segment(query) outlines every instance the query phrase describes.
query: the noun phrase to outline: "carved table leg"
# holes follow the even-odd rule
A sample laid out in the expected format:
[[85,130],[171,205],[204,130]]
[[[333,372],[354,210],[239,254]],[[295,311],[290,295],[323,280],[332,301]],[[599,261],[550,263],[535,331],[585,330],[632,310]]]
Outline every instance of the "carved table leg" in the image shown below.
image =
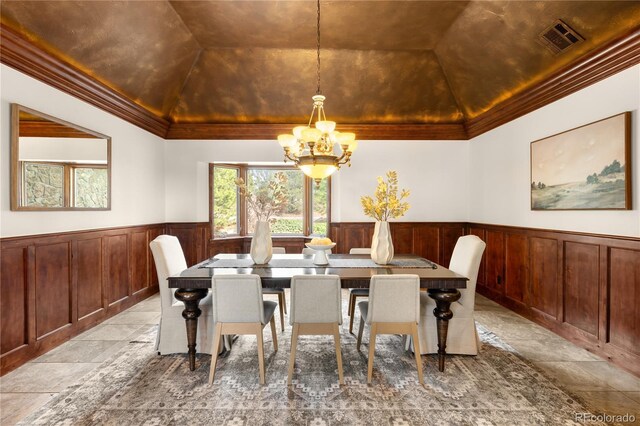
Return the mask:
[[207,296],[208,289],[188,289],[180,288],[175,291],[175,298],[184,303],[185,307],[182,313],[183,318],[185,319],[186,325],[188,347],[189,365],[191,371],[195,371],[195,362],[198,320],[202,312],[198,307],[200,300]]
[[436,318],[438,342],[438,367],[440,372],[444,371],[444,367],[446,351],[446,345],[448,329],[448,321],[454,316],[450,309],[451,303],[455,302],[461,297],[461,293],[456,289],[428,289],[429,296],[436,301],[436,307],[433,312]]

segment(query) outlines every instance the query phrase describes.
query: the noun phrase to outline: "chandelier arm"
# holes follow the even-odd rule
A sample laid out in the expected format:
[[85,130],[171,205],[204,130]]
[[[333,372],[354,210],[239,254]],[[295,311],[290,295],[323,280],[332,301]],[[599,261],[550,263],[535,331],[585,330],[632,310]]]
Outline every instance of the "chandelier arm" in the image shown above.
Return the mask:
[[313,120],[314,114],[316,112],[317,106],[314,102],[314,105],[311,112],[308,124],[307,128],[308,127],[310,127]]

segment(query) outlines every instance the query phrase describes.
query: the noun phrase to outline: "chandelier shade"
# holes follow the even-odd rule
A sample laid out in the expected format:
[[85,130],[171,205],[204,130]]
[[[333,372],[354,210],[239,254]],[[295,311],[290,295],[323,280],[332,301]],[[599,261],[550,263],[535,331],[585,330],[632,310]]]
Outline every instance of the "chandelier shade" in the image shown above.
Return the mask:
[[[336,130],[337,122],[327,120],[324,109],[325,96],[321,95],[320,84],[320,0],[317,4],[317,93],[312,97],[313,106],[307,126],[302,125],[293,127],[291,134],[283,134],[278,136],[278,142],[284,151],[285,162],[291,161],[305,174],[319,183],[321,179],[330,176],[344,164],[351,165],[351,156],[357,147],[356,134],[349,132],[342,133]],[[339,153],[335,152],[339,148]]]

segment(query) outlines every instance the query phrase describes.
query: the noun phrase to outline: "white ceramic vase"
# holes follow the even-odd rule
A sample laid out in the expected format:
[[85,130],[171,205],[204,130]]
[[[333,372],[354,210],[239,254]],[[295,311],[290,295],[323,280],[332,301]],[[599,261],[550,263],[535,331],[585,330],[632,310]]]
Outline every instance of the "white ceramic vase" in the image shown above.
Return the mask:
[[255,264],[266,264],[272,259],[272,242],[269,222],[263,221],[258,221],[256,225],[252,240],[251,239],[250,255]]
[[380,221],[375,223],[375,228],[372,242],[371,253],[371,257],[374,262],[378,264],[385,265],[391,261],[394,255],[393,243],[391,237],[389,222],[385,221]]

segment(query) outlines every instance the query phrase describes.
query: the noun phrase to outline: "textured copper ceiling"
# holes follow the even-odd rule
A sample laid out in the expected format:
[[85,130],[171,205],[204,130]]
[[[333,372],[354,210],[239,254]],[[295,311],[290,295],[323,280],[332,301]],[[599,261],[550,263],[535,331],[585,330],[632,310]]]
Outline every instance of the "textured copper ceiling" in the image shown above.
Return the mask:
[[[475,117],[508,98],[546,79],[561,67],[640,26],[640,1],[322,1],[322,86],[329,118],[345,123],[458,123]],[[28,37],[34,44],[84,71],[155,114],[175,123],[280,123],[303,122],[307,117],[315,91],[316,1],[3,1],[1,5],[2,23]],[[560,18],[586,39],[557,56],[537,41],[538,34]]]

